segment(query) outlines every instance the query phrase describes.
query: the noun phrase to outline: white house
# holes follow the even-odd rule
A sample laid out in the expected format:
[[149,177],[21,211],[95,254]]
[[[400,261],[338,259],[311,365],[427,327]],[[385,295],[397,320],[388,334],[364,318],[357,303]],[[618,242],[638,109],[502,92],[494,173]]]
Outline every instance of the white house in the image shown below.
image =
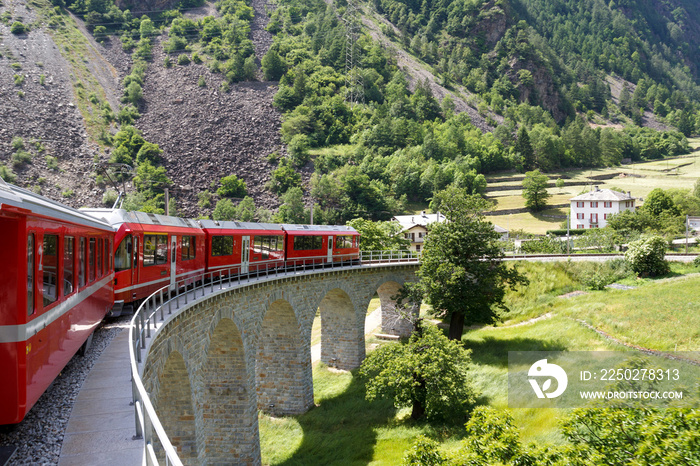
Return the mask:
[[[435,222],[446,222],[445,216],[439,213],[435,214],[426,214],[424,210],[421,214],[398,216],[393,217],[392,220],[397,222],[401,225],[403,237],[411,241],[410,250],[419,252],[422,251],[424,241],[427,235],[428,225]],[[494,230],[501,234],[501,239],[508,239],[508,230],[502,228],[494,225]]]
[[575,229],[601,228],[606,226],[610,216],[627,210],[635,211],[635,198],[631,196],[630,192],[624,193],[607,189],[600,189],[597,185],[590,192],[571,198],[570,227]]

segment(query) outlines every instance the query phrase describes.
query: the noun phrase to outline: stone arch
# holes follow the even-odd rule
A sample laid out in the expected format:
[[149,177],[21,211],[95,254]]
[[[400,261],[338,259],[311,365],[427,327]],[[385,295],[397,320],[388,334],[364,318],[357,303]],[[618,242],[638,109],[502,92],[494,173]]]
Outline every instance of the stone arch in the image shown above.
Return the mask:
[[169,355],[158,378],[158,384],[161,389],[154,403],[160,420],[170,440],[177,452],[184,465],[194,465],[198,464],[195,418],[194,407],[192,399],[192,389],[188,371],[182,354],[176,350],[172,350]]
[[269,305],[263,319],[260,329],[256,359],[256,387],[258,403],[258,409],[277,415],[299,414],[307,410],[313,403],[313,388],[310,352],[308,339],[303,338],[300,326],[291,304],[283,299],[277,299]]
[[386,334],[395,335],[405,337],[410,335],[413,329],[412,317],[418,317],[420,307],[420,303],[415,306],[410,310],[411,316],[408,318],[399,314],[396,310],[396,301],[394,298],[402,287],[405,281],[397,277],[386,277],[388,278],[377,284],[376,291],[380,298],[382,323],[382,332]]
[[363,309],[360,317],[355,305],[347,292],[338,287],[332,289],[325,294],[319,306],[321,319],[321,361],[330,366],[346,370],[350,370],[360,365],[365,356],[364,333],[364,319],[365,313]]
[[200,370],[201,389],[198,398],[197,446],[200,464],[260,464],[259,437],[255,393],[251,386],[242,336],[238,326],[230,318],[224,317],[219,320],[211,332],[204,363]]

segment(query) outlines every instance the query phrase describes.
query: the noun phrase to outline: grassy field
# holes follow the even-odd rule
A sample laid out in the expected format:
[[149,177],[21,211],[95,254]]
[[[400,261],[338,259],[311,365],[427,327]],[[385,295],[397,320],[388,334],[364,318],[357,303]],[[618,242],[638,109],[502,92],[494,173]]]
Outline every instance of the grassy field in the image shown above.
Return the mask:
[[[695,183],[700,177],[700,155],[697,151],[700,147],[700,137],[690,141],[696,152],[688,156],[602,169],[571,170],[547,174],[554,180],[563,176],[567,183],[584,181],[587,185],[565,186],[561,188],[548,188],[548,192],[551,196],[547,203],[553,205],[567,203],[570,198],[590,190],[594,185],[603,188],[616,188],[631,192],[633,196],[644,198],[655,188],[669,189],[674,188],[692,189]],[[542,234],[551,229],[558,228],[563,220],[552,219],[546,215],[567,215],[568,208],[560,208],[554,213],[546,211],[535,214],[529,212],[514,214],[501,214],[490,216],[491,222],[510,230],[522,229],[531,233]],[[525,208],[525,202],[520,189],[501,191],[487,189],[487,195],[496,202],[495,211]],[[508,181],[489,182],[489,187],[506,186],[522,186],[522,181]],[[612,179],[596,180],[591,177],[615,175]],[[493,179],[504,179],[503,175],[489,177]]]
[[[585,289],[582,278],[605,266],[600,264],[559,262],[555,263],[520,263],[514,264],[531,279],[531,285],[507,292],[506,301],[513,311],[502,325],[467,330],[463,336],[464,345],[472,351],[471,378],[481,394],[479,402],[500,409],[507,409],[507,351],[563,350],[612,350],[635,351],[603,337],[577,321],[582,320],[624,342],[659,350],[700,351],[700,304],[695,301],[696,290],[700,287],[700,274],[679,275],[698,271],[694,266],[674,264],[669,278],[654,280],[623,279],[622,283],[636,285],[637,289],[593,291],[574,297],[560,297],[565,293]],[[459,449],[463,431],[462,425],[444,426],[413,422],[408,409],[398,410],[386,401],[367,402],[364,398],[364,386],[354,373],[336,371],[318,363],[314,369],[315,408],[300,416],[276,418],[260,414],[260,428],[263,463],[274,465],[392,465],[399,464],[405,452],[420,434],[439,440],[442,450],[453,452]],[[520,429],[523,443],[560,444],[564,441],[558,427],[560,419],[569,413],[562,410],[518,409],[510,411]],[[379,342],[370,336],[367,343],[370,348]],[[547,319],[529,320],[547,314]]]

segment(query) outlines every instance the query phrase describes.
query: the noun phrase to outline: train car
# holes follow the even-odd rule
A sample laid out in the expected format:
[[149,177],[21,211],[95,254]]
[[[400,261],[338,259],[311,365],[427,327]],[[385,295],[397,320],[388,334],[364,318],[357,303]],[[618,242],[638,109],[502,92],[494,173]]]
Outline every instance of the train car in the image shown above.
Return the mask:
[[285,224],[281,226],[286,231],[286,242],[285,247],[287,264],[292,267],[335,262],[359,262],[359,241],[360,235],[354,228],[347,226],[313,225],[299,225]]
[[123,305],[144,299],[157,290],[169,284],[169,289],[192,283],[196,277],[205,271],[205,235],[199,224],[194,220],[142,212],[128,211],[121,209],[84,209],[80,211],[101,219],[112,225],[116,233],[115,241],[114,282],[115,300],[113,314],[118,315]]
[[90,340],[92,334],[113,304],[113,254],[114,232],[109,224],[18,187],[9,185],[0,179],[0,285],[0,372],[2,376],[0,387],[0,424],[14,424],[20,422],[77,351]]
[[281,226],[276,224],[229,221],[200,220],[199,222],[207,236],[207,260],[206,267],[208,272],[219,272],[223,275],[255,273],[269,269],[283,267],[285,256],[284,250],[285,240],[285,233]]

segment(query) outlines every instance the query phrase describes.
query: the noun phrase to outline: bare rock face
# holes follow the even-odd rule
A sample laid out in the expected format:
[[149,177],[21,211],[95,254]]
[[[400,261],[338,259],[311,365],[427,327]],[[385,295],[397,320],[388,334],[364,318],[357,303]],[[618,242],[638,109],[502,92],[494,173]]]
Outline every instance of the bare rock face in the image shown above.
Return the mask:
[[173,65],[167,69],[163,64],[165,55],[159,44],[154,44],[154,58],[148,68],[144,85],[144,103],[141,108],[142,116],[136,123],[147,141],[157,143],[164,151],[165,167],[174,184],[173,194],[183,215],[198,215],[197,194],[205,190],[225,176],[235,174],[246,182],[249,194],[254,198],[257,206],[276,207],[278,200],[265,187],[273,167],[267,161],[266,156],[275,151],[282,152],[283,146],[280,137],[281,114],[272,106],[272,99],[277,90],[277,84],[266,82],[245,82],[231,85],[228,93],[222,90],[223,78],[222,74],[212,74],[204,64]]

